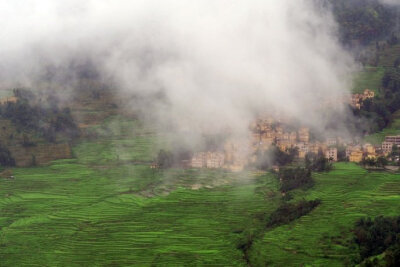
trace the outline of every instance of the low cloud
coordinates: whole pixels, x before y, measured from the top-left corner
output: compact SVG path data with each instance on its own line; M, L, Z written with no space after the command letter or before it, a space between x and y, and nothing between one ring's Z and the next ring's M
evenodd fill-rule
M153 0L139 1L116 0L112 1L49 1L20 0L0 2L2 33L0 37L0 85L7 86L22 85L29 86L43 78L51 67L67 77L74 77L74 67L88 62L95 67L103 79L114 83L122 95L135 95L147 101L141 103L135 102L142 111L155 114L159 121L167 125L174 125L181 130L200 131L212 129L221 130L228 128L238 132L247 130L248 124L256 113L278 114L282 117L290 117L301 123L324 129L326 123L321 115L321 110L333 109L344 116L346 111L344 100L349 93L350 75L356 68L351 56L339 44L337 36L337 26L329 9L316 1L300 0L245 1L209 0L178 1L174 0L157 1Z
M381 3L391 5L400 5L400 1L398 0L379 0Z

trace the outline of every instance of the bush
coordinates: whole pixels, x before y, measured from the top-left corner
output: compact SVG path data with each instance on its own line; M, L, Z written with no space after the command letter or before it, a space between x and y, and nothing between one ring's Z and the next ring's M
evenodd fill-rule
M298 148L290 148L285 150L287 151L284 151L279 148L275 146L271 146L268 150L263 153L259 152L256 154L257 158L257 162L255 163L255 167L262 170L267 170L272 167L272 165L284 166L289 164L292 163L298 154Z
M163 150L160 150L157 157L157 166L162 169L172 168L174 161L173 155L171 152Z
M268 224L269 227L288 223L307 214L322 202L318 199L314 200L308 201L303 200L299 202L294 204L290 203L285 203L281 205L278 209L271 214Z
M294 189L302 187L304 188L311 187L314 183L314 182L311 176L311 170L306 168L302 168L298 167L299 168L285 168L280 170L278 174L279 179L281 184L280 189L282 192L286 192Z
M380 254L387 251L385 259L387 266L399 266L392 264L400 261L400 216L396 217L387 217L379 216L373 220L370 218L363 218L357 221L354 230L354 242L358 245L361 261L372 256Z
M312 171L320 172L329 171L332 169L332 163L327 159L326 159L324 155L319 153L317 156L315 153L307 153L305 157L305 164L306 168L311 170Z
M79 134L79 130L73 119L69 108L59 109L54 103L50 103L38 105L31 105L29 101L34 98L33 94L27 90L18 89L13 93L20 99L15 103L8 103L0 107L0 116L13 122L16 126L18 131L33 131L40 134L45 139L50 142L56 142L56 134L61 133L66 137L70 139L76 138ZM23 146L30 146L33 144L24 141Z
M11 155L10 151L5 147L2 145L0 145L0 165L4 167L16 166L15 165L15 160Z

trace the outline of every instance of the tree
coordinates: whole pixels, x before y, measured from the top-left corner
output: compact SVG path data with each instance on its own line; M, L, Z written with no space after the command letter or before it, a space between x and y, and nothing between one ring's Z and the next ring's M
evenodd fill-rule
M170 168L173 166L173 162L174 162L172 153L168 151L161 149L158 154L157 159L157 164L159 168L164 169Z
M306 154L305 159L305 165L307 169L318 172L330 171L332 168L332 164L329 159L325 158L325 157L322 152L317 154L310 152Z
M15 166L15 160L12 156L10 152L5 146L1 145L0 146L0 165L5 167L14 166Z
M278 176L281 184L280 189L282 192L286 192L297 188L304 187L311 187L314 183L314 182L311 176L311 170L309 169L303 168L297 167L299 168L284 168L279 170Z
M376 162L376 166L379 167L383 167L387 165L388 164L388 160L385 157L381 156L377 158Z

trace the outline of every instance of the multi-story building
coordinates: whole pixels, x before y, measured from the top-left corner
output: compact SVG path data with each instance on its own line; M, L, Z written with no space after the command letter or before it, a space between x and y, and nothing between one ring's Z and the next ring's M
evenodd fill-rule
M325 153L325 157L330 160L335 161L337 161L337 148L329 148Z
M225 158L224 153L220 152L208 152L206 158L206 168L221 168L224 164L224 160Z
M207 163L207 153L203 152L196 152L198 153L194 153L191 160L191 167L196 168L202 168L206 167Z
M309 129L307 128L303 127L299 129L298 134L298 139L300 142L304 142L308 143L309 141Z
M382 151L384 155L385 153L385 155L391 152L392 152L393 143L391 142L386 142L386 141L382 143Z
M363 157L363 153L360 149L360 151L355 150L357 151L352 151L349 156L349 160L350 162L354 162L358 163L362 161Z
M400 135L396 135L398 136L386 136L385 138L385 142L389 142L391 143L399 146L400 144Z

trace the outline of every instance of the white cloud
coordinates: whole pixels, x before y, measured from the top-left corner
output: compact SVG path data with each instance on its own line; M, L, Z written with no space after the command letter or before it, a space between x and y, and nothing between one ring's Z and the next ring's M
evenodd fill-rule
M354 63L338 42L336 34L336 25L329 11L323 9L306 0L237 1L219 0L193 0L189 1L167 0L129 1L125 0L79 1L20 0L0 2L2 32L0 39L0 76L3 82L28 82L40 76L47 64L60 67L66 66L71 59L89 59L94 62L104 76L113 78L119 86L121 93L133 93L145 96L163 89L169 104L154 102L156 109L165 121L176 121L183 128L232 127L238 129L247 127L247 122L255 110L274 110L294 117L302 122L317 125L324 125L317 111L321 104L348 93L348 83L349 73L354 70Z

